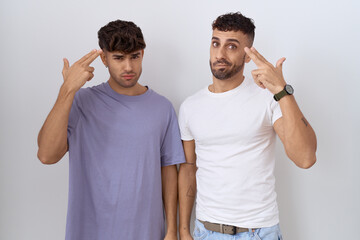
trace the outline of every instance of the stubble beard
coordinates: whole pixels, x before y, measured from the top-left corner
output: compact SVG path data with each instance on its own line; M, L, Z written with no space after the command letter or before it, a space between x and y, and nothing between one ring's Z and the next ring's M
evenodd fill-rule
M211 60L209 60L211 71L213 75L216 79L223 80L225 80L230 78L234 76L238 73L243 69L245 60L245 55L240 65L234 65L227 70L225 68L215 69L212 67L220 63L226 64L231 67L231 63L230 63L224 59L211 63Z

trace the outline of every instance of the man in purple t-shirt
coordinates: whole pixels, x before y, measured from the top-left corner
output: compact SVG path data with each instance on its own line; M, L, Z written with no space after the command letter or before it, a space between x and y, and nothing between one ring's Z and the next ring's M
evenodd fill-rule
M55 104L40 131L38 138L38 157L43 164L55 164L69 151L69 196L66 233L66 240L148 239L153 240L168 239L177 239L176 215L177 207L177 164L185 162L176 115L171 103L151 89L138 83L142 70L142 62L145 46L141 29L131 22L118 20L109 23L98 31L100 50L93 50L70 66L69 61L64 59L63 77L64 81ZM100 55L111 76L108 81L90 88L80 88L93 77L94 68L89 65ZM167 231L165 235L164 207L166 217Z

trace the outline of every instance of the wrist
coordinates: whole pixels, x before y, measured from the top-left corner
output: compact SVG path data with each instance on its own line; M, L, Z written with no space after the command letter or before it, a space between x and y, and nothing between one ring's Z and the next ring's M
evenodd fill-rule
M274 95L277 94L283 90L284 90L284 89L287 84L285 81L284 83L275 87L273 92L272 92Z
M171 236L176 236L177 234L177 229L175 229L169 228L171 229L168 228L166 232L166 235Z
M190 228L189 227L179 226L179 235L182 236L186 236L190 234L191 236L190 232Z
M281 91L278 92L274 94L274 99L275 101L279 101L281 99L286 96L292 95L294 92L294 90L291 85L286 84Z
M177 225L176 218L169 218L166 222L167 229L167 233L171 233L173 232L177 233Z
M187 237L187 236L191 236L191 235L190 231L186 231L188 232L180 232L179 234L180 238Z
M77 89L73 89L75 88L70 85L64 82L60 88L60 93L63 95L67 96L71 95L75 95L75 93L79 90Z

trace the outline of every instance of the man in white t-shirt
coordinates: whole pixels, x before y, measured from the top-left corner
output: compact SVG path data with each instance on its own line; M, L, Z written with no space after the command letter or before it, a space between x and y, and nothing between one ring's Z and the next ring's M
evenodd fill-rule
M218 17L212 24L213 31L210 52L210 65L213 76L213 83L186 99L180 107L179 122L187 163L181 165L179 175L180 225L180 236L182 240L187 239L256 239L269 240L282 238L279 226L279 216L276 200L274 170L276 133L281 140L288 156L299 168L309 168L316 162L316 137L312 128L300 110L295 100L292 87L286 83L282 73L282 65L286 58L279 59L275 67L270 63L252 47L255 27L252 20L239 13L230 13ZM243 73L245 64L253 60L258 69L252 71L252 79L244 78ZM196 214L195 229L192 237L190 233L190 219L195 196L196 198Z

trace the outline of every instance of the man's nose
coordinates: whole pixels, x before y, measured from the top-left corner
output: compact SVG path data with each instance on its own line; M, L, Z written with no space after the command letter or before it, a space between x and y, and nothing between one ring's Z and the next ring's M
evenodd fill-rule
M224 47L219 47L221 48L218 48L215 55L216 59L216 60L225 59L226 59L226 52Z
M132 64L131 60L127 59L125 62L125 69L123 69L127 72L131 72L132 70Z

